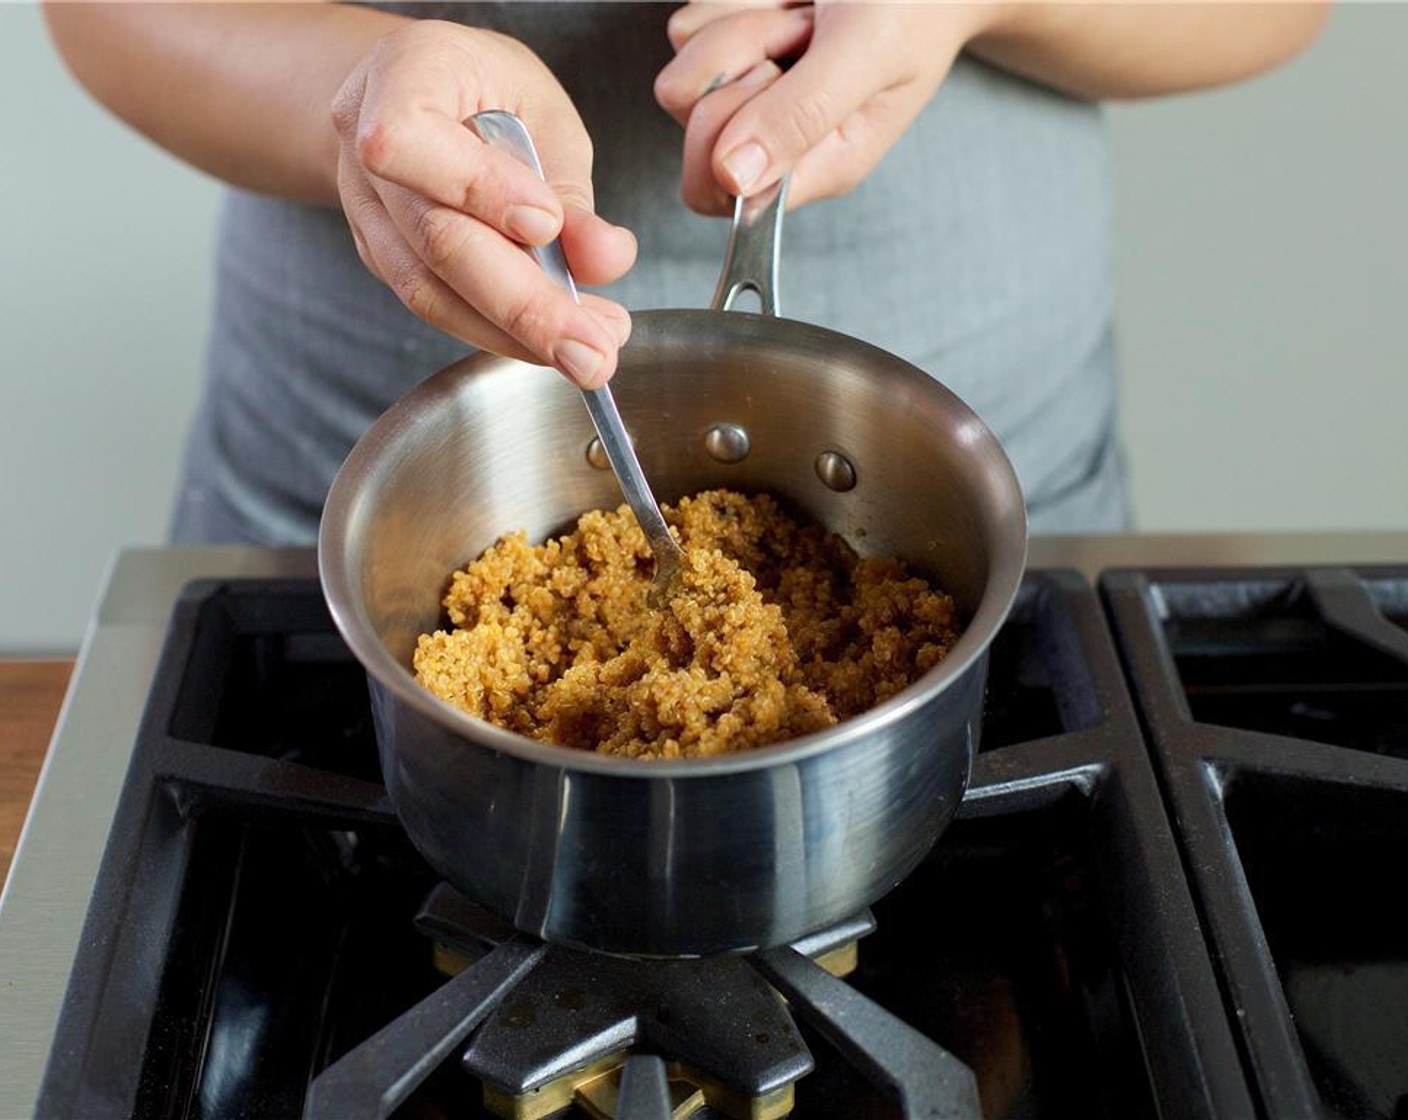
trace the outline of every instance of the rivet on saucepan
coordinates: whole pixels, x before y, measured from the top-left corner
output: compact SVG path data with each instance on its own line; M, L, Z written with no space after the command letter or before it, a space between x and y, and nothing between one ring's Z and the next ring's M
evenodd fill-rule
M612 470L611 465L603 445L599 437L593 436L586 449L586 459L591 466L599 470ZM637 447L636 440L632 436L631 443L633 448Z
M706 434L704 442L706 450L715 460L726 463L736 463L746 458L751 449L750 439L746 431L737 425L725 423L712 426Z
M838 452L827 450L818 455L814 465L817 476L826 486L834 491L841 492L849 491L855 487L857 480L855 468L847 458Z

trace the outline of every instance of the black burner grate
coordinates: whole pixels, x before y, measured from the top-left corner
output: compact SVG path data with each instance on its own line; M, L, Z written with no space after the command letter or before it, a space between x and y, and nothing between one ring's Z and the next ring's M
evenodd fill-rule
M319 1073L354 1067L367 1044L413 1009L440 1008L453 1041L398 1058L423 1079L401 1101L394 1115L480 1117L479 1083L458 1059L480 1020L467 1011L463 992L517 984L544 949L501 938L497 979L477 967L448 982L435 968L435 947L414 922L436 879L405 840L380 784L363 673L337 637L315 582L231 581L193 585L178 603L90 910L39 1103L43 1116L296 1116ZM949 1092L947 1052L975 1073L984 1118L1247 1116L1251 1102L1179 856L1095 594L1072 573L1031 573L992 651L984 739L964 806L927 861L873 908L876 929L862 940L858 967L843 983L786 948L751 957L746 968L786 996L816 1068L795 1082L795 1118L892 1116ZM660 1064L636 1060L620 1094L642 1116L658 1105ZM883 1021L885 1043L869 1059L855 1046L857 1020L864 1035ZM895 1068L915 1059L935 1077L903 1090Z
M1269 1116L1339 1120L1400 1120L1408 1114L1408 926L1400 904L1408 842L1408 569L1118 572L1105 575L1103 587L1180 834L1188 865L1262 1109Z
M668 1120L673 1110L663 1074L665 1056L684 1067L715 1111L734 1117L791 1113L792 1083L813 1069L812 1057L794 1022L793 1012L811 1024L845 1054L847 1063L897 1104L903 1117L981 1120L972 1073L947 1052L809 959L853 942L873 926L868 917L807 938L807 943L743 956L690 960L630 960L483 931L473 909L444 888L437 888L421 921L471 955L460 975L327 1069L311 1086L305 1116L310 1120L391 1114L435 1068L466 1042L462 1063L497 1100L532 1109L529 1115L552 1115L571 1103L572 1093L541 1099L556 1081L579 1070L593 1071L625 1053L622 1094L613 1115L619 1120ZM782 1100L783 1112L760 1111Z

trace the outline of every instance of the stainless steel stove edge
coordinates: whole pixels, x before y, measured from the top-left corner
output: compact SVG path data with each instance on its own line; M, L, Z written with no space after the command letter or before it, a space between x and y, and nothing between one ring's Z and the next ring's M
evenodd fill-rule
M119 554L110 566L71 681L0 904L0 1038L0 1117L20 1119L31 1114L47 1059L93 885L174 602L185 584L196 578L303 577L317 574L311 550L267 550L240 548L132 549Z

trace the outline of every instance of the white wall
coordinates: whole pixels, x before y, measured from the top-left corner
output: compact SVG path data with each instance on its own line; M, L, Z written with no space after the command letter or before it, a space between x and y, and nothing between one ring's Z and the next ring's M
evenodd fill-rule
M1352 3L1335 8L1325 32L1311 49L1282 69L1240 86L1110 109L1120 206L1118 225L1119 324L1125 383L1125 424L1138 520L1150 530L1365 529L1408 527L1408 4Z
M210 291L209 270L218 187L110 118L69 78L48 41L37 5L0 3L0 100L6 125L0 147L0 652L75 650L109 559L122 545L160 543L186 420L195 399Z
M1120 197L1120 326L1126 390L1125 420L1140 526L1147 530L1408 528L1408 5L1362 3L1337 8L1323 37L1306 55L1272 75L1234 88L1110 109ZM182 432L194 399L207 312L215 185L113 122L74 85L52 52L35 6L0 3L0 98L7 125L0 163L0 653L76 649L103 571L116 548L162 541Z

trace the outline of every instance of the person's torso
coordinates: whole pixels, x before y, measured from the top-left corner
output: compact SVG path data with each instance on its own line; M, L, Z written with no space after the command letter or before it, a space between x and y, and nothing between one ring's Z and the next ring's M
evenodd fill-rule
M1111 329L1110 175L1099 107L1072 100L962 56L934 99L870 176L847 197L816 202L788 215L782 232L781 313L863 339L921 366L973 406L1004 440L1034 509L1084 478L1109 441L1114 397ZM232 191L223 216L215 332L210 351L211 384L202 416L207 479L275 541L309 536L327 486L346 452L373 419L413 385L469 350L414 317L360 264L341 213ZM664 22L675 5L577 2L383 5L388 9L482 25L521 39L541 56L570 93L595 144L594 184L599 212L635 231L641 244L636 268L606 292L631 309L708 306L727 242L728 221L692 214L679 199L682 129L653 102L652 80L671 55Z

